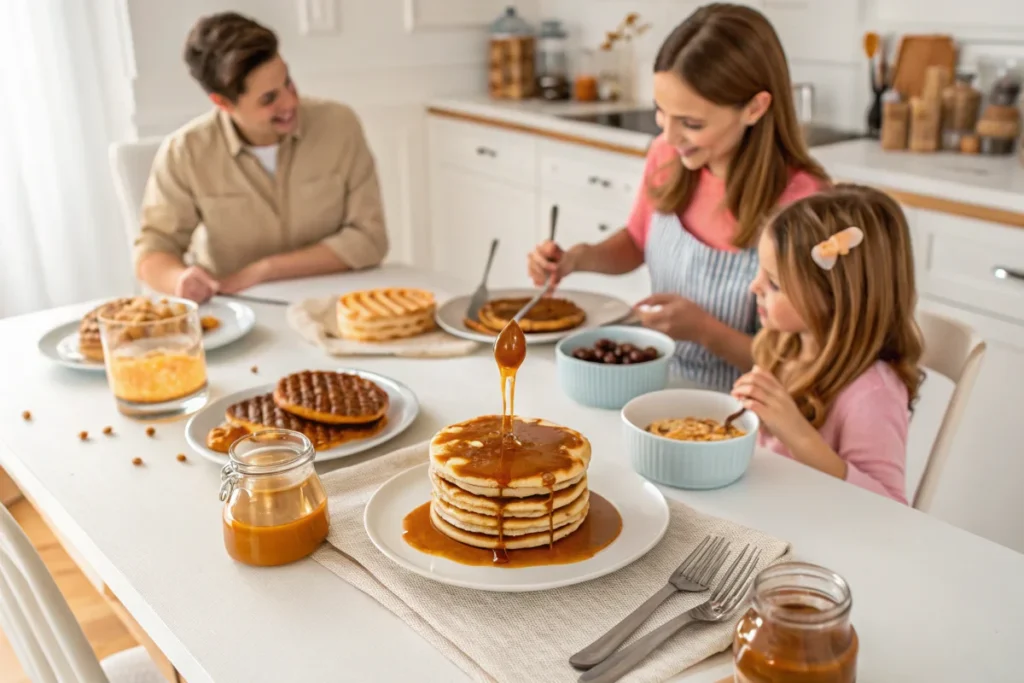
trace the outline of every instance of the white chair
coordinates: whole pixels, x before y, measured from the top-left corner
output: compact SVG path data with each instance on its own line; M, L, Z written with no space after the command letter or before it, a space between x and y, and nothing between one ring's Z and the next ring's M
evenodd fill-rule
M120 652L99 662L54 580L30 541L5 506L0 506L0 626L10 641L16 655L33 683L61 683L68 681L87 683L164 683L164 679L142 646Z
M921 365L931 371L947 378L953 382L953 391L942 417L938 431L930 450L921 479L912 501L913 507L926 512L930 511L957 430L979 371L986 348L985 342L978 337L970 326L934 313L918 311L917 320L923 334L924 350Z
M139 231L141 206L144 192L156 153L163 139L159 137L150 137L136 141L111 144L108 151L115 189L118 199L126 236L131 249Z

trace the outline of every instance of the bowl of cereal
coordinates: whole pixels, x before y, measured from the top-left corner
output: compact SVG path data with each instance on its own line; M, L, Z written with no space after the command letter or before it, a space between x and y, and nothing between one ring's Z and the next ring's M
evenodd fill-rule
M586 406L610 409L620 409L632 399L645 393L664 389L668 383L669 367L676 345L673 339L657 331L636 326L618 325L580 331L561 340L555 348L557 379L564 392L575 401Z
M724 419L741 408L737 400L727 394L711 391L688 389L668 389L639 396L626 404L621 412L628 454L634 469L646 478L662 484L685 489L711 489L725 486L739 479L745 473L755 449L759 420L753 412L746 411L732 423L728 432L724 430Z

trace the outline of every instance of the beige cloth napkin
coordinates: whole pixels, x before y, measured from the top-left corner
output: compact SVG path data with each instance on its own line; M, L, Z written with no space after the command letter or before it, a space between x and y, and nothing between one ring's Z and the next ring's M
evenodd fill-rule
M335 315L336 296L303 300L290 305L285 313L288 325L305 339L318 346L331 355L338 356L367 355L386 355L406 357L452 357L470 354L479 347L477 342L456 337L438 329L415 337L379 342L367 342L345 339L340 336Z
M663 540L642 558L608 576L573 586L531 593L500 593L458 588L435 582L402 569L377 550L364 531L363 507L376 489L391 476L429 460L425 442L323 477L332 522L328 542L313 554L315 560L395 613L475 680L491 682L574 682L580 674L569 665L567 658L605 632L664 585L671 573L706 534L718 534L730 539L735 553L748 542L763 550L759 570L786 554L789 544L755 530L696 512L681 503L670 501L670 525ZM622 680L637 683L659 682L731 646L734 619L720 624L695 624L667 643ZM707 594L678 594L669 599L630 640L635 639L708 598Z

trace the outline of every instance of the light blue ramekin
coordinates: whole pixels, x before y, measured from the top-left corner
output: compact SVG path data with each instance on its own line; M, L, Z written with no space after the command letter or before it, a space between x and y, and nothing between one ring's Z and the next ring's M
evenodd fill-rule
M566 395L582 405L608 409L619 409L636 396L666 388L668 380L671 358L675 351L676 342L665 334L642 327L618 325L602 327L579 332L562 339L557 345L555 351L558 381ZM655 347L661 355L655 360L626 365L614 365L580 360L572 356L573 351L582 347L593 347L594 343L606 338L620 344L630 343L642 348Z
M749 411L740 416L734 424L746 432L742 437L716 442L692 442L672 440L646 431L648 425L659 419L694 417L715 419L720 422L741 407L737 400L727 394L696 389L669 389L642 395L626 404L621 412L628 455L635 470L646 478L665 485L686 489L711 489L726 486L739 479L746 472L755 449L759 421L756 415Z

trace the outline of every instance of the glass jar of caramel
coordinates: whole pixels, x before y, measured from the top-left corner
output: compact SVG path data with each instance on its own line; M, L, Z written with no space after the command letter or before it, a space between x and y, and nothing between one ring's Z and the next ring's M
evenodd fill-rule
M237 561L254 566L275 566L289 563L308 556L322 543L328 534L329 522L326 494L313 465L315 453L312 442L302 433L281 429L271 429L253 433L234 441L229 450L229 461L222 470L221 500L225 502L222 516L224 540L228 554Z
M817 565L793 562L780 564L765 569L756 577L752 606L737 624L733 646L736 683L853 683L856 679L856 662L858 651L858 639L850 620L852 597L846 581L837 574Z

